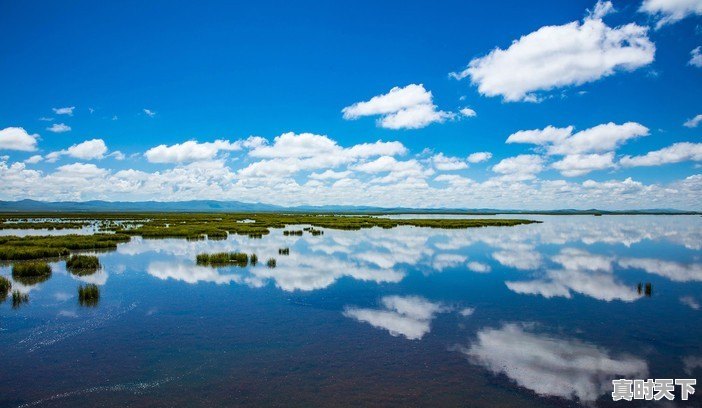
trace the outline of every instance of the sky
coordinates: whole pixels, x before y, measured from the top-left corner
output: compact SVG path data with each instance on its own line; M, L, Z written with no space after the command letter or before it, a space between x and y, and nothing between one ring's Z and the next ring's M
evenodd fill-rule
M702 209L702 0L572 1L386 1L330 2L133 1L99 2L0 1L0 200L84 201L89 200L130 201L232 200L283 205L354 205L462 208L536 209L576 208L625 209L648 208Z

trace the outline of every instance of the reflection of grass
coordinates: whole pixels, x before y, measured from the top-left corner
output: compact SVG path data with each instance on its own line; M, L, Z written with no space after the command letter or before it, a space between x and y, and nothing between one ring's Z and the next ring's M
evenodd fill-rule
M251 254L250 258L250 262L252 266L256 266L258 262L258 258L256 254L254 253L255 254Z
M244 253L234 252L229 253L223 252L224 253L202 254L198 254L196 258L196 262L198 265L213 266L217 266L234 265L242 267L246 267L248 265L249 259L248 255Z
M290 251L290 249L286 247L287 248L279 248L278 252L280 256L281 255L289 255Z
M11 289L12 285L10 280L3 276L0 276L0 302L4 301L7 297L7 296Z
M277 266L277 262L275 258L269 258L267 261L266 266L267 264L268 268L274 268Z
M350 216L327 214L231 213L95 213L88 216L84 214L62 214L58 217L54 214L7 214L0 217L4 221L23 220L32 217L60 218L61 222L48 222L58 227L66 225L66 221L81 223L88 217L116 233L110 234L18 237L14 236L0 237L0 260L20 260L61 257L69 254L71 250L98 249L115 249L118 243L125 242L132 236L140 236L144 238L183 238L197 240L207 237L211 239L224 239L230 234L244 235L253 238L260 238L269 233L271 228L283 229L293 225L312 225L305 228L313 235L324 234L319 228L347 230L357 230L374 227L391 228L402 226L461 229L466 228L492 226L510 226L538 222L521 219L396 219L373 217L368 215ZM302 230L284 230L283 235L302 235ZM245 223L241 220L254 220Z
M29 300L28 294L23 293L17 290L14 290L12 294L12 307L15 309L19 308L23 303L27 303Z
M66 268L72 273L78 275L89 275L94 273L101 267L99 260L97 256L85 255L71 255L69 259L66 262Z
M99 300L100 294L100 290L98 286L94 284L89 284L85 285L81 285L78 289L78 297L80 305L85 306L96 306Z

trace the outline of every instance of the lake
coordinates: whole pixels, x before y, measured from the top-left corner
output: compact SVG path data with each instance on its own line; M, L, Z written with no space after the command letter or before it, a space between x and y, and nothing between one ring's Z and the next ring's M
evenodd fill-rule
M176 406L454 406L503 407L622 406L611 401L612 379L699 378L702 373L702 222L701 216L617 216L524 216L544 223L515 226L447 230L415 227L376 228L353 231L323 229L324 235L285 236L279 228L259 240L234 234L223 240L147 239L136 237L111 252L97 252L103 269L90 276L67 274L64 261L52 262L52 278L32 286L13 282L13 287L29 295L29 301L14 309L10 298L0 305L0 407ZM257 266L212 268L195 264L196 254L226 251L256 252L260 260ZM77 296L78 287L86 282L100 285L100 299L95 307L80 306ZM685 406L701 406L702 384L698 392ZM11 277L10 262L0 268L0 274ZM276 258L277 268L267 268L265 259ZM278 255L279 248L290 248L289 255ZM646 400L626 406L649 406Z

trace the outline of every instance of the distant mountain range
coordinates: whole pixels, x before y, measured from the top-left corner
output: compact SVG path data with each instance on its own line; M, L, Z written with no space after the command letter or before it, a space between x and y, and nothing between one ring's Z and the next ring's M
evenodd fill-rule
M17 201L0 201L0 212L308 212L331 213L384 213L388 214L415 213L460 214L477 214L481 215L494 214L605 214L702 214L696 211L685 211L669 209L622 210L614 211L591 209L584 210L566 209L536 211L524 210L443 208L423 209L399 207L390 208L367 206L345 206L341 205L285 207L260 203L248 203L236 201L198 200L168 202L152 201L134 202L88 201L72 202L68 201L50 202L39 201L26 199Z

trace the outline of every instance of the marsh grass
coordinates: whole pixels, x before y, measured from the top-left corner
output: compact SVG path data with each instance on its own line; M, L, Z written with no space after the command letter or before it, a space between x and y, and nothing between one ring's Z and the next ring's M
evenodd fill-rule
M287 247L285 248L279 248L278 253L280 255L289 255L290 251L291 250Z
M0 302L3 302L7 297L12 288L12 284L10 280L3 276L0 276Z
M14 263L12 269L12 275L14 279L23 284L28 285L34 285L45 281L50 278L52 271L50 266L48 263L39 261L30 261L32 262Z
M15 309L19 308L22 304L26 303L30 300L28 294L23 293L15 289L12 293L12 308Z
M101 265L97 256L87 255L71 255L66 262L66 269L73 274L81 276L88 275L95 273L99 268L100 270Z
M284 230L283 233L284 236L301 236L303 235L303 231L301 230Z
M256 254L254 252L250 257L250 261L251 265L255 267L256 266L258 262L258 258Z
M249 264L249 259L248 255L244 253L234 252L227 253L226 251L222 253L217 253L209 254L205 253L196 255L196 262L198 265L209 266L220 266L233 265L241 267L245 267Z
M98 286L94 284L88 284L86 285L81 285L78 289L78 298L80 306L87 306L92 307L96 306L99 300L100 296L100 290Z
M277 266L277 262L275 258L269 258L266 264L268 268L274 268Z
M118 243L130 241L131 237L128 235L116 233L114 234L74 235L54 236L30 236L22 237L10 236L0 237L0 260L24 260L61 257L69 254L71 250L81 250L90 249L94 250L105 249L116 249Z

